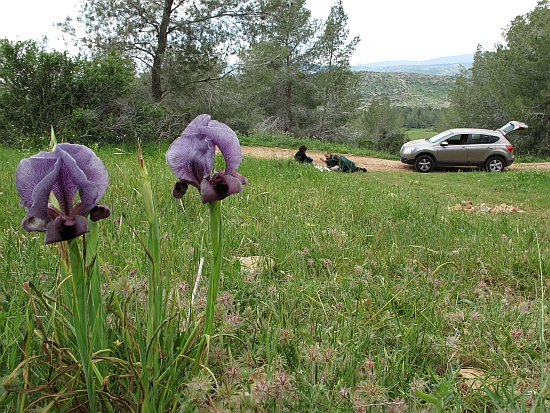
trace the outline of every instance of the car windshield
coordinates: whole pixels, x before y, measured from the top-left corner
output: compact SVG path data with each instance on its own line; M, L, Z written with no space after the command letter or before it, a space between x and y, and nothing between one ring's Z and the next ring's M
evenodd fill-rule
M429 142L434 143L438 143L444 140L453 135L453 132L449 130L442 132L430 138L426 139Z

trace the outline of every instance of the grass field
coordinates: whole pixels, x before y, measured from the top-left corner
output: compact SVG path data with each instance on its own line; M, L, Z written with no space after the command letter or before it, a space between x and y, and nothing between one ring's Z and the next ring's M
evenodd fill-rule
M364 174L323 173L291 161L245 158L238 171L250 180L242 193L228 198L223 203L225 257L215 330L206 369L195 370L182 366L169 393L171 411L330 412L541 412L550 410L548 387L549 358L546 352L550 263L550 173L531 171L512 171L494 175L478 171L435 174L372 172ZM42 335L37 332L30 301L21 284L31 281L44 295L55 296L60 280L58 245L43 246L43 234L24 232L19 225L24 216L13 181L17 161L31 154L0 148L0 226L0 275L0 375L4 380L0 400L9 413L38 398L38 394L19 395L5 391L21 388L26 379L34 385L45 384L49 376L39 365L26 376L7 377L25 357L41 354ZM136 153L101 147L97 152L110 173L109 189L101 201L111 206L111 218L100 222L100 259L106 297L118 297L128 305L130 315L148 290L143 284L147 263L140 239L146 238L145 214L140 198ZM162 244L162 269L180 296L165 327L184 335L190 327L187 316L201 257L205 259L204 277L208 276L211 258L207 233L208 214L194 187L179 202L170 195L175 180L164 160L164 148L150 147L144 152L157 206ZM131 350L116 318L105 332L113 359ZM471 201L477 208L506 204L524 212L506 213L468 212L452 208L462 201ZM272 259L274 263L249 272L233 258L259 256ZM133 393L122 375L110 380L108 390L121 396ZM198 314L204 306L204 279L193 306ZM57 411L45 399L36 406Z
M425 139L429 138L436 135L438 133L432 129L411 129L406 131L406 135L408 140Z

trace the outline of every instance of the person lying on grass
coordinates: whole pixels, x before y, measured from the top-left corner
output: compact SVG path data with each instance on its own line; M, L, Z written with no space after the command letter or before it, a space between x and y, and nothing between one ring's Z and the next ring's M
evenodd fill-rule
M321 158L321 160L325 162L326 166L332 170L338 170L342 172L356 172L360 171L363 172L367 172L367 168L357 167L354 162L342 155L334 154L328 152L324 152L325 159Z

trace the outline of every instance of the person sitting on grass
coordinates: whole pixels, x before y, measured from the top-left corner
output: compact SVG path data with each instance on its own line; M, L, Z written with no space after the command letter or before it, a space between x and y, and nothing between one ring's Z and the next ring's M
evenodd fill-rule
M312 163L313 161L314 160L310 157L306 155L307 147L304 145L302 145L294 156L294 159L300 162L301 163Z

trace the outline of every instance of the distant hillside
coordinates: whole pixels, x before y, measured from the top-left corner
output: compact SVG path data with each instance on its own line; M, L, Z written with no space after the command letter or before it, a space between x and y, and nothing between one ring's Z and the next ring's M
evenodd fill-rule
M414 73L396 73L363 71L361 74L361 91L366 105L375 98L389 97L392 104L399 106L409 106L413 107L422 106L429 106L433 108L440 108L449 106L448 95L450 87L454 84L455 78L450 76L418 74Z
M461 67L470 68L473 63L474 54L467 54L465 55L440 57L439 58L421 61L410 61L406 60L375 62L353 66L351 70L360 71L390 72L395 73L400 72L426 74L435 75L454 76L458 74Z

